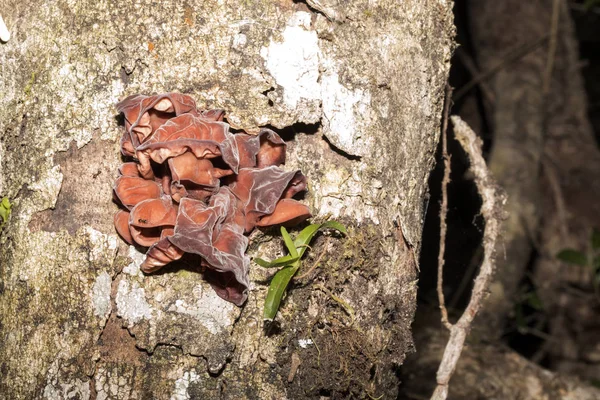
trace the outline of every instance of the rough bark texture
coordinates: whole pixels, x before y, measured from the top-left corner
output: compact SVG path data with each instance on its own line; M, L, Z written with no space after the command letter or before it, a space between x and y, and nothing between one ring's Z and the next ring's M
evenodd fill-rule
M0 47L0 162L0 192L14 202L13 214L0 239L0 392L7 398L95 399L188 398L296 398L395 395L398 383L395 370L412 348L410 325L416 306L416 255L420 249L424 197L435 150L453 35L451 1L386 3L360 0L349 5L336 1L297 3L289 1L121 2L87 1L20 2L0 0L0 9L13 37ZM311 181L306 200L319 220L335 217L351 228L347 239L330 239L325 261L313 280L292 288L280 311L278 328L265 333L261 316L270 272L254 266L249 302L241 309L218 298L196 269L179 264L160 274L145 276L139 270L142 254L120 242L112 226L111 186L120 162L117 139L121 130L113 105L127 94L178 91L190 94L202 105L227 110L226 119L233 127L253 132L260 126L273 126L288 140L288 168L301 168ZM252 236L249 254L275 258L282 249L267 233ZM319 254L326 242L321 238L314 242L313 254ZM290 375L293 359L302 364Z

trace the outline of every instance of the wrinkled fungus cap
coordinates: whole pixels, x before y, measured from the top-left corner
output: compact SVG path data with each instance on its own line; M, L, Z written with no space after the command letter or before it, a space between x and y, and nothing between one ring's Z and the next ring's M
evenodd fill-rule
M293 226L312 216L309 207L291 198L307 188L306 177L299 171L286 171L279 167L285 163L285 142L273 131L264 128L256 135L230 132L229 125L223 121L225 112L221 110L197 110L195 101L190 96L174 93L151 96L132 95L117 104L117 109L125 116L125 129L121 141L122 155L135 159L121 165L114 189L114 199L122 208L114 217L116 230L126 242L148 248L141 270L151 273L189 253L199 256L204 275L219 296L240 306L248 297L250 259L245 253L248 243L248 236L255 228L276 225Z

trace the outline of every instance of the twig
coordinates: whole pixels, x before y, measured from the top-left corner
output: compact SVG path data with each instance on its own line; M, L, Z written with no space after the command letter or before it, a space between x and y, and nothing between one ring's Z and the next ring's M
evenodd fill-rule
M535 364L540 364L543 359L547 354L549 350L551 345L555 345L555 343L549 340L544 340L544 341L540 347L534 354L530 359L531 362Z
M301 363L301 360L297 352L292 353L290 370L287 379L288 383L289 383L293 382L294 378Z
M561 0L554 0L553 2L550 37L548 49L546 68L544 76L543 87L543 93L548 94L550 90L550 87L557 45L558 33L558 28L560 12L560 4Z
M450 329L450 337L447 344L436 376L437 380L437 386L431 398L433 400L442 400L447 399L449 382L454 372L463 349L466 337L488 291L494 270L494 251L500 227L500 223L503 216L503 206L506 200L506 196L497 186L491 176L481 152L481 141L467 124L457 116L451 116L451 120L453 124L455 136L469 157L471 165L470 169L474 176L474 181L482 199L481 213L486 223L483 234L484 257L479 273L475 280L473 290L470 301L461 317Z
M563 194L554 164L553 160L546 155L546 158L541 160L543 169L553 194L558 217L561 222L560 227L561 239L566 242L570 237L567 211Z
M317 365L320 369L320 357L321 353L316 341L312 336L312 332L310 332L309 336L313 343L317 351Z
M481 74L473 59L467 52L464 47L459 47L456 52L457 56L468 71L471 76L474 77L478 76ZM489 104L489 106L493 106L495 103L495 97L493 92L489 86L485 81L480 81L479 86L483 95L485 99Z
M351 318L354 323L355 317L355 312L353 307L344 300L341 298L333 294L332 292L322 285L317 285L316 288L319 289L328 295L335 301L340 305L341 305L344 310Z
M477 85L486 80L508 65L518 60L536 49L546 40L548 39L551 33L547 33L534 41L520 46L515 49L510 51L494 66L488 70L481 73L455 92L454 97L454 101L457 101Z
M546 341L550 341L554 342L557 340L553 336L537 329L528 327L521 327L523 328L518 328L518 332L522 335L531 335L544 340Z
M443 290L443 272L445 260L445 245L447 229L447 223L446 223L448 203L447 196L447 187L450 181L451 160L447 150L447 130L449 110L452 102L452 87L446 83L446 97L443 116L441 142L442 140L442 157L444 161L444 174L442 182L442 199L440 209L440 241L438 259L437 291L442 323L450 330L452 326L448 319L448 313L445 304L445 300Z
M318 257L314 264L304 273L296 277L296 279L300 280L311 274L317 266L318 266L320 262L327 250L329 241L328 240L325 244L323 249L321 253Z

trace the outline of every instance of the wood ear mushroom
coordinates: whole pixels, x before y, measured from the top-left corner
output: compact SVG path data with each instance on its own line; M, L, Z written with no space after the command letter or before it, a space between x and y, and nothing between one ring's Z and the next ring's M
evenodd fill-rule
M300 223L311 216L309 207L291 198L306 189L306 177L299 171L285 171L280 166L285 163L285 142L273 131L264 128L258 135L230 132L228 123L223 122L224 110L198 110L195 102L190 96L174 93L166 93L154 96L132 95L117 104L117 109L125 116L125 128L121 141L121 153L132 160L121 165L114 189L114 199L122 208L115 216L115 226L118 233L127 243L149 248L141 268L145 273L151 273L189 253L199 255L207 276L219 296L239 306L245 302L248 296L250 259L245 253L248 243L248 236L255 228L281 224L288 226Z

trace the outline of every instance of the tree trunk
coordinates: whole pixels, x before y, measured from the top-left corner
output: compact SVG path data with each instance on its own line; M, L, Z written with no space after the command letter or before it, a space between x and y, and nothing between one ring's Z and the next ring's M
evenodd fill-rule
M454 32L450 2L353 2L352 6L336 0L299 2L203 1L137 3L57 0L53 2L0 0L0 9L13 37L0 46L0 126L1 194L8 196L15 207L2 233L0 248L0 393L9 398L148 399L259 398L394 397L398 386L396 368L413 348L410 325L415 312L417 264L429 172L433 164ZM324 250L323 266L291 287L279 313L277 329L263 329L262 310L271 271L252 266L250 298L241 309L219 298L196 269L177 266L155 275L144 275L138 267L144 255L123 242L114 232L111 190L120 160L118 139L122 131L113 105L128 94L169 91L188 93L203 107L226 109L226 121L234 128L254 132L263 125L276 130L288 142L288 168L300 168L309 179L309 191L304 201L312 208L315 222L335 218L350 227L346 239L315 239L306 266ZM280 256L280 240L269 233L252 234L249 255Z

